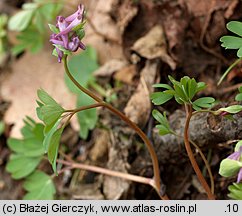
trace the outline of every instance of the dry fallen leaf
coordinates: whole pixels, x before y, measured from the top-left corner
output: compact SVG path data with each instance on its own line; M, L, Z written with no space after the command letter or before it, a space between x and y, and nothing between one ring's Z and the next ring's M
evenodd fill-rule
M128 25L138 13L138 7L134 5L132 1L128 0L124 0L122 4L118 10L118 25L120 29L121 33L123 33Z
M127 62L123 60L115 59L111 59L111 60L107 62L103 65L97 70L94 73L95 76L105 77L109 77L113 75L113 73L114 73L119 70L126 66L127 64Z
M103 192L105 196L106 199L111 200L115 200L120 199L122 195L124 195L128 191L130 184L130 182L126 180L120 178L108 176L104 176L103 188ZM118 143L116 139L115 142L109 149L109 159L107 165L108 169L115 170L120 172L127 173L127 149L122 149L122 151L118 145L117 147Z
M98 164L101 159L106 155L108 151L108 147L110 142L110 138L109 133L107 130L101 129L96 129L94 133L94 145L90 151L89 154L90 159L94 162Z
M27 115L37 120L38 119L35 110L37 106L36 102L37 96L36 89L42 88L45 90L57 101L65 108L70 109L75 107L76 97L69 92L64 82L64 71L63 64L59 64L56 58L51 56L51 50L46 49L36 54L27 53L18 60L16 60L12 65L12 71L6 78L2 83L0 90L4 99L12 102L5 115L4 119L7 124L15 124L11 132L11 136L16 137L20 137L20 129L23 125L23 119Z
M93 1L87 2L87 11L89 11L88 17L89 23L88 21L85 27L86 35L83 41L86 44L90 44L96 48L98 52L99 60L100 63L103 64L110 60L114 58L119 59L124 59L123 55L122 48L119 44L112 41L107 40L103 35L109 37L118 42L121 41L121 38L118 26L112 19L109 13L112 9L113 4L115 4L116 0L109 0L107 1Z
M161 60L165 62L174 70L176 66L176 64L173 59L169 56L167 52L167 48L164 34L163 29L161 26L157 25L151 29L144 37L138 39L133 46L132 49L133 50L143 57L150 59L160 58Z
M187 0L183 2L186 4L189 11L191 13L196 17L201 16L205 16L207 15L209 10L211 10L211 6L213 5L213 11L221 9L227 9L228 7L229 12L225 11L228 13L231 13L232 8L233 8L234 4L237 5L238 1L239 0L229 0L231 1L223 0L219 0L205 1L201 1ZM230 9L230 4L232 7Z
M158 68L158 62L155 60L147 60L144 68L141 72L140 78L140 82L135 92L132 96L124 109L125 115L138 125L144 126L148 120L148 119L150 115L151 105L150 98L150 94L153 90L152 86L154 83L156 75Z
M132 85L134 80L134 77L137 75L136 70L136 65L134 65L132 64L120 69L120 70L115 73L114 78L117 80L121 81L130 85Z

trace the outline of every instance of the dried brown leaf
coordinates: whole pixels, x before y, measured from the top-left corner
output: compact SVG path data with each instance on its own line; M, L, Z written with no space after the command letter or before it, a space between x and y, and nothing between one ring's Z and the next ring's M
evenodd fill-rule
M137 40L133 46L132 49L140 55L148 59L152 59L159 58L163 61L165 62L174 70L176 66L176 64L173 59L169 56L167 52L167 48L164 34L163 29L160 25L157 25L151 29L145 36Z
M137 124L144 126L148 120L150 113L151 107L150 98L150 94L153 90L152 85L154 83L156 75L158 68L158 62L155 60L147 60L146 64L144 68L141 73L140 83L139 84L135 92L132 97L131 97L124 110L125 113L127 117Z
M63 65L58 63L56 58L51 56L51 50L47 49L49 50L44 50L37 54L27 53L13 64L12 68L12 72L3 82L1 86L1 90L3 98L7 100L11 101L11 106L7 111L5 115L4 119L7 124L15 124L11 132L11 136L20 137L20 129L23 125L23 118L27 115L37 120L38 119L35 110L37 106L36 102L37 96L37 89L42 88L44 89L64 107L69 109L75 107L75 96L70 93L67 88L64 82L64 70Z

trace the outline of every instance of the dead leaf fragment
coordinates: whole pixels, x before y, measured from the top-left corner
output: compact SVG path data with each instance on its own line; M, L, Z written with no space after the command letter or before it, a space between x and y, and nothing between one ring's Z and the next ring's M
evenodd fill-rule
M143 57L150 59L160 58L161 60L165 62L174 70L176 66L176 64L172 58L168 55L167 50L163 28L159 25L157 25L151 29L145 36L137 40L133 46L132 45L132 50L133 50Z
M76 99L74 95L70 93L66 86L64 82L64 70L63 65L58 63L56 58L50 56L51 51L48 48L36 54L27 53L12 65L12 72L2 83L0 90L4 99L12 102L4 117L5 122L8 124L15 124L11 132L11 136L16 137L21 137L20 129L23 125L23 120L25 117L27 115L34 119L38 120L35 109L36 109L37 89L42 88L46 91L58 102L65 108L70 109L75 107L75 103Z
M140 83L139 84L136 91L130 99L126 106L124 110L125 115L138 125L140 125L144 126L148 120L150 113L151 106L150 99L150 94L153 90L152 86L155 80L156 75L158 68L158 62L155 60L147 60L144 68L141 73Z
M125 67L116 72L114 76L115 79L128 84L132 85L133 83L134 78L137 73L136 72L136 66L134 65L129 65Z
M116 59L112 59L106 63L99 68L99 69L94 72L94 74L95 76L106 77L112 76L115 72L121 69L127 65L127 62L122 60Z
M133 2L129 0L125 0L121 6L119 7L118 14L118 25L120 29L121 33L123 33L128 25L137 14L138 12L138 7L131 3Z
M94 137L94 145L90 151L89 154L90 159L91 157L92 162L99 162L100 159L105 156L105 155L108 151L108 147L110 140L109 134L107 130L99 129L98 128L95 132Z
M118 199L129 190L130 182L126 180L120 178L108 176L104 176L103 188L103 192L107 200L116 200ZM116 170L125 173L127 173L127 164L126 159L125 159L119 156L123 155L121 154L119 149L114 146L116 145L110 147L109 154L108 168L112 170Z

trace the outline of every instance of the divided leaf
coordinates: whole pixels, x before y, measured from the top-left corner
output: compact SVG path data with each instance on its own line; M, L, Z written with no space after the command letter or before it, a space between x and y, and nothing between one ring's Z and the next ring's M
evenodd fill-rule
M195 79L194 78L190 78L187 76L181 77L180 82L175 80L172 76L168 76L169 79L173 85L173 88L167 84L156 84L152 87L163 88L167 90L160 92L156 92L151 95L151 99L154 104L157 105L161 105L165 103L170 100L174 96L175 100L180 104L189 103L187 104L192 104L192 100L195 95L206 87L205 83L201 82L197 83ZM197 100L193 107L196 109L199 109L199 107L209 107L211 102L207 101L204 100L209 100L209 98L198 100Z
M22 10L11 17L8 24L8 29L20 32L17 36L18 41L19 39L19 44L13 47L12 50L13 55L17 55L21 53L26 50L30 50L32 52L36 52L40 50L43 46L44 42L46 38L45 36L47 31L47 23L52 21L59 13L63 6L63 3L57 2L48 2L39 0L41 1L35 1L32 3L26 3L22 5Z
M26 157L25 155L19 154L12 154L8 163L7 162L6 170L11 173L12 178L15 179L20 179L27 176L33 172L35 170L42 158L43 157Z
M15 31L21 31L25 30L28 26L30 22L34 12L35 11L31 10L27 9L29 10L24 10L19 12L10 18L8 25L9 29Z
M239 90L239 94L236 95L235 100L238 101L242 101L242 86L241 86L237 89Z
M226 25L227 29L236 34L240 36L241 38L242 36L242 22L236 21L231 21Z
M200 110L202 108L211 108L213 104L215 101L215 99L211 97L203 97L201 98L200 98L196 100L192 103L194 109L196 110Z
M17 55L21 53L25 50L29 50L33 53L35 53L39 51L43 47L44 39L41 34L39 34L38 30L33 26L29 26L28 28L21 32L21 34L17 35L17 40L18 38L19 43L13 47L11 51L14 54L12 55Z
M24 197L25 200L50 200L54 199L54 195L56 192L55 186L51 177L47 175L43 172L39 171L36 171L27 178L26 179L23 186L27 193Z
M38 96L41 102L40 104L39 102L39 114L40 114L43 121L46 125L46 126L50 125L53 126L58 120L64 112L65 110L51 97L48 93L41 89L37 91Z
M173 132L170 127L169 123L166 116L166 114L164 111L163 115L157 110L153 110L152 113L153 117L161 124L156 125L156 129L157 128L159 129L159 133L160 135L164 135L168 134L173 133Z
M14 179L19 179L27 176L35 170L41 160L44 153L44 149L42 144L44 137L43 133L44 125L37 123L28 116L24 121L25 124L21 131L24 138L21 139L9 138L7 142L9 147L14 153L11 155L6 167L8 172L10 172Z
M228 189L230 193L228 194L228 198L229 197L236 200L242 200L242 183L233 183L233 185L230 185L228 188Z
M238 36L224 36L220 38L221 43L222 42L221 46L226 48L227 49L238 49L237 55L239 58L242 57L242 26L242 22L236 21L232 21L227 24L227 29L234 33L238 35ZM239 35L241 37L238 37Z
M50 142L48 148L48 158L52 166L54 172L57 174L56 163L56 161L58 154L59 147L61 136L62 133L64 128L63 127L58 129L53 133L53 134L50 139Z
M154 92L156 93L152 93L151 96L152 103L154 103L156 105L161 105L165 103L174 97L172 96L174 95L163 93L165 92Z
M8 141L8 147L13 151L16 153L21 154L27 157L35 157L42 156L44 153L44 149L42 144L42 140L36 140L36 138L30 138L22 140L21 139L9 138Z

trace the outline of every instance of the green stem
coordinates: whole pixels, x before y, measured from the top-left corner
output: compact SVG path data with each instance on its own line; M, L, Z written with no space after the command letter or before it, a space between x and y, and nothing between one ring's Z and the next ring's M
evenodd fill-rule
M224 79L233 68L242 60L242 58L237 59L234 63L233 61L233 65L232 63L229 67L224 73L220 79L217 85L220 85Z
M94 81L90 81L89 83L90 87L91 87L102 96L105 97L107 96L106 91L105 89L95 82Z
M210 113L214 115L215 115L215 111L211 110L200 110L192 112L192 115L196 115L196 114L204 112L206 113Z
M186 114L186 119L184 133L184 141L186 150L191 163L194 170L201 184L205 190L209 199L214 200L215 198L203 175L196 161L191 148L189 140L189 126L192 115L192 109L190 104L185 104Z
M156 191L162 199L168 199L167 195L161 195L161 183L159 165L156 153L154 148L152 144L148 138L142 130L133 122L128 118L121 112L112 106L112 105L105 102L104 101L89 90L80 85L75 79L70 72L67 63L67 56L65 55L63 59L64 60L64 64L65 70L68 76L75 85L83 92L92 98L99 103L102 103L102 105L118 116L124 121L132 128L133 128L140 137L144 142L146 145L151 157L153 166L154 175L155 187Z

